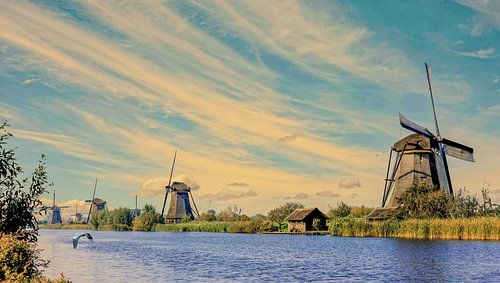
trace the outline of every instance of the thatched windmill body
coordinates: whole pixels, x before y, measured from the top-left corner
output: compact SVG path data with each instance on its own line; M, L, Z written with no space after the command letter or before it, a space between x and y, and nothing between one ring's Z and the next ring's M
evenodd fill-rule
M62 218L61 211L63 208L67 208L70 206L57 206L56 203L56 194L54 190L53 195L53 205L51 206L46 206L44 207L45 209L50 211L49 214L49 219L48 223L51 224L55 224L62 223Z
M191 192L191 188L186 184L182 182L175 182L171 184L172 177L176 159L176 155L177 151L175 151L168 184L166 187L166 191L163 204L161 215L161 219L167 222L172 223L176 223L180 222L187 217L192 220L199 216L198 210L195 203ZM164 219L164 213L167 200L169 192L171 196L170 203L167 214ZM191 204L192 200L194 207L194 212L191 205Z
M429 66L425 64L436 130L436 135L428 129L417 124L409 120L400 114L400 126L415 133L398 140L391 148L382 202L382 207L387 208L398 207L398 199L408 188L414 184L424 184L431 185L444 190L449 194L453 195L453 191L451 179L446 156L451 156L459 159L474 162L473 148L464 145L441 137L438 124L435 110L431 84L430 71ZM395 159L392 158L395 153Z
M97 179L96 177L92 198L89 200L84 201L91 204L90 205L89 210L87 218L87 223L90 223L91 218L99 211L108 209L107 208L107 202L102 199L98 198L95 197L97 185Z

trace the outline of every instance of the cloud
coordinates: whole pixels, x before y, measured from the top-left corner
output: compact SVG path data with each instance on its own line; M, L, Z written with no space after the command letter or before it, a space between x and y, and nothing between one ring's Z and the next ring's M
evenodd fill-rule
M22 81L22 85L27 85L32 83L36 81L38 79L26 79Z
M226 186L231 187L248 187L249 185L248 183L240 182L233 182L226 184Z
M62 208L61 211L63 221L67 220L71 214L73 214L77 211L83 215L85 218L88 213L89 207L89 203L86 203L85 200L72 199L67 201L62 202L58 202L56 198L56 206L60 207L69 206L66 208ZM42 205L44 205L50 207L53 205L53 199L51 198L41 198ZM49 212L50 210L51 209L47 210Z
M234 199L238 199L258 196L258 193L252 190L244 190L233 188L223 188L217 193L213 193L205 194L199 197L201 199L206 199L216 201L224 201Z
M352 178L343 178L345 179L341 179L338 183L338 187L341 188L348 188L346 189L354 188L358 188L362 186L360 181L358 180L360 179Z
M299 137L298 135L286 135L288 136L284 136L278 139L277 138L277 142L281 142L286 143L291 142Z
M324 190L326 191L321 191L316 193L317 196L331 198L335 198L340 197L340 194L336 193L332 192L334 191L328 190Z
M488 47L486 48L475 50L468 52L452 51L457 54L464 56L478 58L482 59L486 59L493 58L495 53L495 49L491 47Z
M306 193L299 193L293 196L285 197L282 199L287 200L295 199L298 200L308 199L309 197L310 196Z
M158 178L150 179L143 183L138 193L141 198L152 198L166 195L165 194L165 188L168 184L169 178L160 177ZM201 187L196 181L187 175L182 174L173 178L172 182L182 182L189 186L193 192L197 190Z

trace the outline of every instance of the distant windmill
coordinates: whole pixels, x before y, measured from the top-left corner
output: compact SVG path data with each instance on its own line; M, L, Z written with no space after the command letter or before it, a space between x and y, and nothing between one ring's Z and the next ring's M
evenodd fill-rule
M87 203L90 203L89 212L87 218L87 223L91 223L90 222L92 215L93 210L95 215L98 211L105 210L107 202L99 198L97 198L95 197L97 185L97 179L96 177L92 198L89 200L84 201Z
M163 204L161 215L161 220L165 219L166 222L171 222L175 223L179 222L186 217L194 219L193 211L191 207L190 200L191 199L193 203L197 217L199 217L199 213L191 193L191 188L183 182L175 182L171 184L172 177L175 164L177 151L175 151L168 184L166 187L166 191ZM166 216L163 218L168 195L171 191L171 196L170 205Z
M460 159L473 162L473 148L461 144L441 137L437 120L431 84L430 67L425 64L437 136L426 128L419 125L409 120L400 114L399 117L401 126L415 133L405 137L394 144L391 148L382 202L382 207L387 208L398 207L398 198L414 183L432 185L440 189L443 189L449 194L453 195L452 184L447 162L446 155ZM396 152L396 157L394 162L392 162L392 153Z
M70 207L68 206L57 206L56 203L56 195L54 190L53 195L53 205L49 207L50 206L45 206L44 208L51 211L49 215L49 219L48 223L51 224L63 223L62 222L61 209Z

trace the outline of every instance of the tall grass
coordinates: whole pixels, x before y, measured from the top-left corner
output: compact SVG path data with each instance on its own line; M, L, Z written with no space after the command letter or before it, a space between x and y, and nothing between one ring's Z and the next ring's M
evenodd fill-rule
M174 223L168 224L157 224L154 230L157 232L223 232L221 233L228 232L229 225L232 223L228 222L210 222L196 221L194 222L183 223L173 224Z
M55 229L74 230L92 230L92 226L91 225L83 224L65 224L60 223L56 224L43 224L39 226L41 230L42 229Z
M199 221L193 221L193 222L173 224L157 224L155 227L155 231L160 232L200 232L245 233L261 233L265 231L273 231L278 229L277 225L271 222L267 221L239 221L227 222L215 221L211 222Z
M496 217L465 218L457 219L420 219L398 220L390 220L379 222L369 222L363 219L348 217L344 218L333 219L330 223L330 231L332 235L337 236L368 237L393 237L410 238L433 239L448 239L471 240L500 240L500 218Z

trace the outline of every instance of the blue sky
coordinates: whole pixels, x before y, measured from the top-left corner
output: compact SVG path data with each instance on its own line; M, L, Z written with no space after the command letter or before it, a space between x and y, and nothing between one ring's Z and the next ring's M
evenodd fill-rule
M175 177L193 184L198 205L204 211L210 200L216 209L236 204L249 214L264 212L286 201L295 200L324 209L341 201L354 205L379 206L390 144L409 133L398 126L398 111L428 127L434 126L425 75L424 62L430 62L438 116L442 135L475 148L477 163L449 160L454 187L466 187L473 192L489 184L494 200L500 201L499 152L500 114L500 4L496 1L207 1L88 1L64 3L57 1L1 1L0 10L0 115L12 125L20 163L29 172L42 152L48 156L49 173L60 202L83 206L82 200L89 198L94 178L99 178L98 196L106 199L111 207L133 206L133 195L139 194L140 203L160 204L174 149L179 150Z

